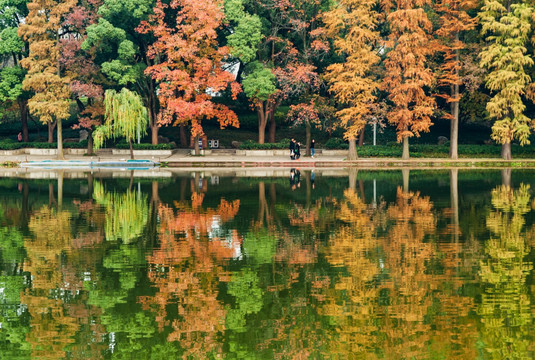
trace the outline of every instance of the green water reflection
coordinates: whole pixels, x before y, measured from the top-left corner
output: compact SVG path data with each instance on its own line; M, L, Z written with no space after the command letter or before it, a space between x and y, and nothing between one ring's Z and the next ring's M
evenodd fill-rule
M391 171L379 172L350 170L337 177L314 171L294 170L285 177L238 177L196 172L163 179L119 178L92 175L74 180L60 174L58 179L33 180L0 178L0 358L5 359L481 359L531 359L535 357L533 250L535 243L535 171Z

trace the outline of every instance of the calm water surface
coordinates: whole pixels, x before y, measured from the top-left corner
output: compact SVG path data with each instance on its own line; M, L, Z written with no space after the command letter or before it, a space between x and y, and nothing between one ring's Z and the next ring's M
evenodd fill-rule
M181 174L165 179L90 177L79 179L28 180L13 178L0 178L0 358L5 359L398 359L531 359L535 357L534 320L535 172L517 170L404 172L349 171L337 177L297 169L283 177L235 177L204 173Z

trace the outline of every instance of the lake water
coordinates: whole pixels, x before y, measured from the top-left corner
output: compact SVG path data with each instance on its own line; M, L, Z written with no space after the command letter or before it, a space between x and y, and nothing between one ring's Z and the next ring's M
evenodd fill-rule
M80 179L60 178L30 180L4 177L0 181L0 359L472 359L531 359L535 357L534 320L535 172L517 170L355 171L326 172L295 169L283 172L284 177L233 176L215 172L179 173L163 179L90 175Z

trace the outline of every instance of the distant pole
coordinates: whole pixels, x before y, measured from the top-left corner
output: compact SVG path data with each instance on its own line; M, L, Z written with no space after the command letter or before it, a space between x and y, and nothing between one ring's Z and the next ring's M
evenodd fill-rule
M374 122L373 127L373 146L376 146L376 130L377 124L378 123Z
M137 143L140 144L140 128L138 125L137 130Z

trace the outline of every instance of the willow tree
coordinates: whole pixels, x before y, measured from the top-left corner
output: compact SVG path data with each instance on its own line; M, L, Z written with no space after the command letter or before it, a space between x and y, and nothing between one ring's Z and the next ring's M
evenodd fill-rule
M110 138L125 137L129 145L131 158L134 159L132 142L138 134L145 135L148 122L148 115L147 110L144 106L141 97L137 94L125 88L118 92L111 90L107 90L104 97L105 115L105 123L97 128L93 134L96 149L101 148L105 140Z
M502 145L502 159L511 160L511 142L516 139L523 145L529 144L530 126L531 120L524 113L526 106L524 102L527 86L532 82L527 70L534 64L531 54L527 54L527 47L530 41L532 17L534 13L533 5L526 1L496 0L485 0L479 16L482 26L482 34L486 35L486 45L480 55L480 66L489 70L486 80L486 86L494 95L486 107L491 118L495 120L493 125L491 138Z
M324 15L325 27L327 36L334 39L334 45L338 54L345 55L345 62L333 64L328 67L326 77L331 85L330 91L334 94L338 101L346 105L343 109L337 112L340 123L345 130L344 137L349 140L349 160L357 159L356 144L356 139L366 124L366 115L370 113L370 107L376 100L374 93L380 85L371 74L371 69L380 59L373 48L380 38L377 30L378 14L374 9L377 4L377 0L340 0L338 6Z
M34 95L29 99L28 106L31 114L39 116L41 122L49 125L49 142L52 142L52 132L55 125L57 129L57 136L58 158L63 160L62 127L61 121L69 117L69 110L71 93L69 87L70 79L63 74L60 64L60 51L62 34L65 30L63 25L65 17L76 4L75 0L60 1L54 0L34 0L28 4L29 12L24 24L19 27L18 34L29 43L29 56L21 60L20 64L28 70L22 85L24 90L33 91Z
M397 142L403 142L403 159L409 159L409 138L414 136L418 137L421 132L428 132L431 125L431 117L436 106L434 98L425 91L434 84L434 75L429 66L428 57L434 53L433 45L431 36L432 24L425 11L424 7L431 5L431 0L382 0L382 5L387 14L387 21L391 31L386 46L391 49L388 53L385 62L386 75L383 82L384 88L389 94L389 98L394 106L387 116L389 122L397 126Z

